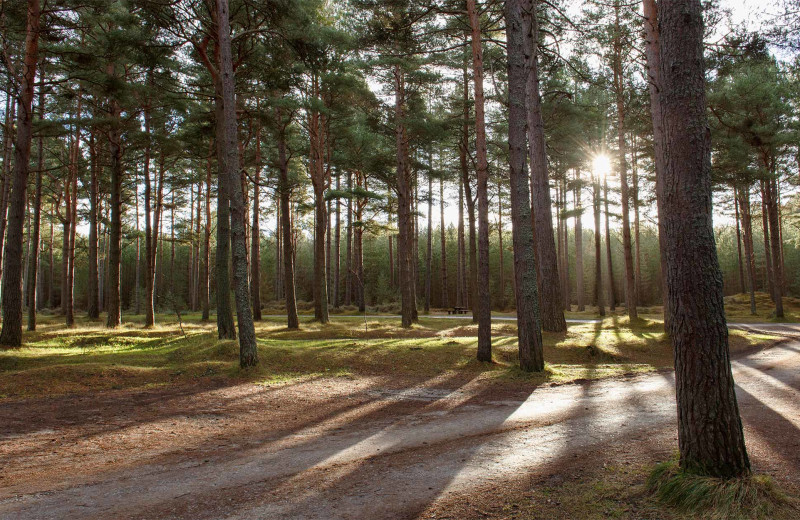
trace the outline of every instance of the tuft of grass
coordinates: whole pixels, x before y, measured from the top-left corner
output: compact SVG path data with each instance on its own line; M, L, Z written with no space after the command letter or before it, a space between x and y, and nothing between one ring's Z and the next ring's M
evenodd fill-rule
M771 519L797 509L776 485L771 478L765 475L753 475L731 479L723 479L701 475L681 469L677 460L675 459L657 465L647 479L647 488L660 503L687 514L700 515L709 520L746 520Z

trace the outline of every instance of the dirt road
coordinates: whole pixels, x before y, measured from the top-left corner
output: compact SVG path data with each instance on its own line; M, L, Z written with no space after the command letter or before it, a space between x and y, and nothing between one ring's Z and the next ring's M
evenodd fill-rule
M647 451L667 455L676 449L673 374L665 372L642 376L520 390L489 385L450 375L415 384L389 379L319 380L272 388L256 385L115 392L100 395L0 403L0 519L126 518L231 519L396 519L421 517L439 502L456 500L479 487L537 474L552 474L565 465L605 463L606 458ZM734 360L734 372L751 455L760 468L796 484L800 478L800 342L789 342Z

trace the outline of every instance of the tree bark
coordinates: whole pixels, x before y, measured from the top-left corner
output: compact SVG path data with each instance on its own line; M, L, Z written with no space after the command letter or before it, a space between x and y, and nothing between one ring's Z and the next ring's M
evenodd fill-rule
M774 302L775 296L775 289L772 253L771 250L771 232L769 226L769 213L767 200L768 196L765 182L760 180L761 200L761 209L763 237L764 245L766 281L767 283L767 291Z
M251 289L251 295L253 314L253 320L258 321L262 320L261 305L261 268L260 245L260 225L259 221L260 213L261 147L261 126L259 122L255 134L255 163L253 185L252 220L251 231L251 246L250 263L251 273L250 277Z
M414 320L416 306L413 273L411 262L411 255L413 247L413 222L411 212L412 196L412 183L410 167L408 161L408 138L405 125L405 105L406 101L405 84L405 73L399 66L395 66L393 73L395 85L395 134L396 156L396 190L398 198L398 264L401 295L401 323L403 328L410 328Z
M750 186L738 188L739 207L741 208L741 213L744 244L746 269L748 282L748 287L750 298L750 309L751 315L756 315L756 303L755 296L756 276L753 239L751 207L750 202Z
M658 224L662 298L665 331L669 331L669 307L667 298L665 233L663 227L663 177L664 165L662 118L660 94L661 87L660 74L661 61L660 56L658 18L656 0L643 0L643 6L645 37L645 51L648 79L648 88L650 100L650 110L654 137L653 141L655 174L656 202Z
M289 179L289 160L287 154L285 129L289 122L284 123L280 109L277 110L278 117L281 127L277 137L279 167L280 219L281 223L284 295L287 315L287 329L299 329L299 323L296 302L293 246L292 239L292 226L290 206L290 200L292 192L292 186Z
M613 264L610 227L609 206L609 192L607 179L604 179L604 199L605 221L606 254L608 266L608 279L609 301L609 308L611 312L615 312L617 297L613 269Z
M253 315L250 309L250 291L247 278L247 243L244 196L239 178L239 160L238 131L236 123L236 85L233 69L233 59L231 53L231 28L228 16L228 0L217 0L217 39L219 46L219 81L222 88L222 97L216 99L222 102L222 133L220 137L221 145L218 149L224 154L222 175L220 180L229 201L230 207L231 246L233 259L233 282L236 305L236 316L239 327L239 365L243 368L251 367L258 364L258 350ZM224 272L219 275L226 276L228 272Z
M432 177L429 173L428 178L428 200L427 223L426 261L425 284L424 309L426 313L430 313L431 303L432 263L432 231L433 233L432 223L433 191Z
M222 138L224 142L220 149L224 152L224 174L221 178L221 184L225 186L225 191L229 197L234 291L239 334L240 358L240 367L245 368L255 366L258 362L258 353L255 333L249 298L245 209L244 198L239 173L238 135L235 96L235 82L231 49L231 27L229 21L228 0L217 0L217 9L219 56L219 73L222 90L222 101L223 131Z
M583 239L582 214L583 210L582 205L581 189L582 189L579 169L575 169L576 178L575 199L575 238L576 260L576 290L577 310L580 312L585 311L585 307L583 253Z
M488 170L483 83L483 59L480 24L476 7L475 0L467 0L467 9L470 22L474 88L475 118L476 159L478 214L478 271L476 293L477 299L475 308L478 325L478 345L477 360L491 362L491 296L489 276L489 229L488 206Z
M341 285L340 273L341 263L341 199L340 195L341 185L341 173L337 169L336 182L336 188L337 194L335 206L335 228L333 262L332 271L333 269L333 304L335 308L339 308L341 303L340 293ZM391 262L391 235L390 237L390 264ZM390 278L391 276L391 267L390 269Z
M617 112L617 128L621 198L623 249L626 280L625 287L626 303L629 319L633 320L638 318L634 269L630 223L630 210L629 205L630 199L627 166L627 144L625 136L625 119L626 115L622 55L622 40L620 24L620 0L615 0L614 6L615 12L614 54L613 59L614 86Z
M606 316L603 293L602 258L601 233L600 213L601 213L600 187L599 180L595 179L593 183L593 201L594 223L595 270L595 303L597 307L599 316Z
M512 239L514 254L515 293L517 313L519 356L521 368L526 371L544 371L544 362L539 311L539 299L529 184L526 160L526 133L527 117L526 88L529 72L525 56L531 49L528 39L531 32L532 0L506 0L505 5L508 56L509 124L509 164L512 229Z
M544 130L541 107L538 63L539 45L539 24L534 7L530 17L530 25L526 43L529 47L526 52L527 64L527 81L526 85L528 136L530 159L532 204L541 308L542 329L546 331L555 332L566 331L566 323L563 310L564 304L558 284L549 282L560 279L555 241L553 234L553 225Z
M447 258L446 245L446 231L444 213L445 202L444 199L444 180L440 176L439 183L440 207L440 225L441 259L442 300L441 305L444 308L449 307L448 280Z
M784 317L783 301L782 297L784 284L783 276L780 227L777 198L777 183L775 177L773 176L764 183L767 196L767 206L770 231L770 239L771 253L773 264L774 283L773 284L773 299L775 303L775 317L780 318Z
M737 245L737 257L739 276L739 293L745 293L746 289L744 270L744 259L742 253L742 242L739 205L739 197L736 188L734 188L734 202L736 231Z
M721 478L731 478L748 474L750 469L735 392L729 357L727 325L724 310L722 276L717 257L712 221L711 154L710 132L707 124L703 54L703 16L700 0L660 0L658 14L661 30L661 99L664 153L670 159L664 162L663 209L667 256L667 280L670 314L670 334L674 348L679 434L680 464L686 470Z
M28 284L27 288L28 310L28 316L27 331L36 331L37 305L37 277L39 269L39 262L41 215L42 191L42 179L44 167L44 153L43 138L41 134L37 137L37 167L33 207L33 214L32 235L29 240L30 246L30 255L28 263ZM38 89L38 99L39 119L44 121L45 108L44 104L45 100L44 85ZM44 78L44 60L42 60L40 77Z
M123 168L122 159L120 107L117 99L112 99L110 103L110 127L108 131L109 154L111 162L110 203L110 210L111 214L109 236L107 300L107 328L117 328L121 323L120 275L121 253L122 205L121 197ZM114 75L115 66L112 62L109 66L109 74Z
M206 170L205 189L205 219L203 229L203 242L202 261L200 265L199 288L202 311L201 321L206 322L210 320L210 268L211 246L211 187L213 142L210 140Z

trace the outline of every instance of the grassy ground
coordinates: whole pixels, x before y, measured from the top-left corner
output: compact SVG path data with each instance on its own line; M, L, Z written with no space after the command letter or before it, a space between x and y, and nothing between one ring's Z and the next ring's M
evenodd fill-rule
M36 333L26 333L23 349L0 351L0 398L37 396L216 380L270 384L316 377L391 376L397 378L422 378L450 372L460 372L493 381L531 384L556 383L657 370L672 367L671 351L662 331L662 322L642 319L632 325L624 318L613 316L595 324L571 324L567 333L545 335L546 373L530 374L518 370L515 322L494 322L494 363L485 365L474 360L477 328L468 320L444 320L423 317L412 329L402 329L394 318L377 318L364 322L363 318L334 317L329 325L321 325L303 317L300 330L286 330L283 318L268 318L257 325L260 366L243 372L238 367L238 347L235 341L217 341L214 323L200 323L198 315L183 316L183 333L174 316L158 316L159 326L144 330L140 317L125 316L125 325L116 330L105 329L102 322L78 321L76 328L64 328L61 317L42 317ZM776 340L772 337L731 331L731 350L738 351Z

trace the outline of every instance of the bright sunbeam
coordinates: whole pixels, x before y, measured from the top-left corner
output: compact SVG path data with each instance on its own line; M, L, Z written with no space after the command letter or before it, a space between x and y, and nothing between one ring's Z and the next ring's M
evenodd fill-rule
M611 173L611 161L609 156L602 153L600 153L595 155L592 161L592 169L594 174L599 177L604 177Z

